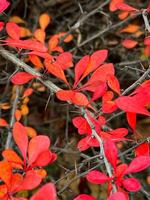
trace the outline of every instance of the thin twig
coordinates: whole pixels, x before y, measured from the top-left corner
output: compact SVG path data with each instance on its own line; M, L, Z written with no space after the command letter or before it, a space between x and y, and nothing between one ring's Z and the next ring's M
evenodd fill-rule
M12 135L11 129L13 128L13 125L15 121L15 111L17 106L19 95L19 86L16 86L16 95L14 101L13 100L12 110L10 124L10 128L9 126L10 130L8 131L8 135L6 140L5 149L7 149L11 147L11 143Z

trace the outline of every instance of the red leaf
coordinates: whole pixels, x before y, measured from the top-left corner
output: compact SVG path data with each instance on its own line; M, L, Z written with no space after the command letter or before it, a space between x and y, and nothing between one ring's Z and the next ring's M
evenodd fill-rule
M9 46L23 49L31 50L41 52L47 52L48 49L47 48L45 45L35 40L31 39L25 40L20 40L8 39L3 41Z
M120 109L126 111L124 112L129 112L141 114L145 115L150 116L150 113L146 110L144 106L145 102L144 103L145 99L146 101L145 96L142 95L140 99L139 100L139 96L137 95L136 95L132 97L126 96L122 96L118 98L115 100L116 104Z
M108 63L110 64L105 64L101 66L92 74L90 78L84 86L85 87L86 85L90 85L94 83L99 81L106 82L108 74L110 74L114 75L114 67L112 63Z
M0 119L0 127L5 127L9 125L5 119L1 118Z
M119 95L120 95L120 85L118 79L112 74L108 74L107 79L108 86L115 92Z
M7 24L6 22L6 31L9 36L10 37L15 40L19 40L20 38L21 32L20 28L16 23L12 22L8 22Z
M94 101L98 99L104 95L106 93L107 89L107 85L104 81L101 85L100 83L100 86L96 88L94 92L92 97L92 101Z
M44 151L40 154L39 155L35 161L32 165L33 168L33 166L36 167L43 167L49 164L52 158L52 154L50 150L46 150L48 151Z
M117 108L116 103L113 101L105 101L107 102L102 102L102 112L106 113L110 113L114 112Z
M11 4L6 0L1 0L0 3L0 13L2 13L5 9L6 11L7 7Z
M30 199L31 200L57 200L56 190L54 184L52 183L48 183L46 184L39 189Z
M63 101L69 101L74 104L82 106L86 106L90 103L89 102L86 96L83 94L82 93L70 90L59 90L56 94L57 98Z
M86 56L85 56L80 60L79 61L75 66L75 80L73 88L76 88L77 84L78 86L79 80L81 77L86 68L87 68L90 58L87 54Z
M16 143L21 152L24 159L25 161L26 159L27 150L28 144L28 138L26 129L20 122L16 122L14 123L13 132L13 136L14 140Z
M55 76L63 81L69 86L69 84L65 76L64 71L59 67L61 66L56 66L51 63L49 59L45 59L45 63L44 61L45 66L49 73L53 74Z
M122 43L122 44L125 48L130 49L135 48L133 47L137 46L138 42L134 40L129 39L125 39Z
M149 3L147 8L147 12L150 13L150 3Z
M0 22L0 30L1 32L4 28L5 24L4 22Z
M78 116L80 117L77 117L73 118L72 123L73 121L73 125L77 128L78 128L78 133L82 135L85 134L91 135L92 131L90 126L85 118Z
M88 144L88 140L89 141L91 137L88 136L82 139L78 142L77 147L79 150L80 151L84 151L88 149L89 147L90 149L90 145Z
M85 77L90 73L98 68L106 59L108 55L108 50L99 50L95 52L91 55L89 63L84 72L81 78L81 80Z
M72 54L69 52L64 52L60 54L57 58L56 62L54 64L55 66L59 65L60 66L62 70L67 70L65 69L69 68L73 66L72 59Z
M35 188L40 184L42 180L41 176L40 176L34 172L34 170L30 171L27 171L25 177L24 177L22 182L18 188L17 187L17 191L26 190L31 190Z
M150 156L139 156L135 158L134 158L130 164L125 172L125 174L134 173L141 171L149 167L150 165Z
M140 156L150 156L150 148L149 144L145 142L145 143L142 144L135 148L135 153L137 157Z
M30 140L28 148L28 157L29 157L28 161L28 165L30 165L36 161L40 155L42 153L48 150L50 145L50 141L48 137L43 135L39 135L35 137Z
M126 114L128 123L133 130L134 132L136 128L136 113L127 112Z
M19 72L15 74L11 79L11 81L13 84L20 85L27 83L34 78L36 78L36 76L34 76L26 72Z
M139 181L135 178L126 178L128 179L124 179L122 182L123 185L126 190L133 192L135 192L141 189L141 185Z
M9 162L8 162L4 160L5 161L0 161L0 179L3 180L3 181L9 188L10 184L10 183L12 175L12 168Z
M101 172L97 170L92 170L94 171L90 171L86 176L87 180L92 183L97 184L102 184L109 181L110 180L112 179Z
M116 176L118 181L122 181L122 179L126 170L128 167L128 165L126 164L119 164L121 165L117 166L116 171Z
M112 194L107 200L128 200L123 192L116 192Z
M133 11L137 11L139 10L127 4L123 3L118 3L116 6L119 10L131 12Z
M128 130L125 128L118 128L109 132L108 133L115 137L123 138L124 137L128 134Z
M144 40L144 44L147 46L150 46L150 37L146 37Z
M116 168L117 162L118 152L117 148L114 142L110 140L106 140L104 144L104 148L106 157L113 167L115 170Z
M73 199L76 200L97 200L95 198L89 195L85 194L81 194L79 195L75 198Z

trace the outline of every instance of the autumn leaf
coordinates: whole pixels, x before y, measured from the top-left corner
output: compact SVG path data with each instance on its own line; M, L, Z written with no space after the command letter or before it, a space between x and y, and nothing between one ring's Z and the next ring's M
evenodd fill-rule
M106 157L113 167L115 169L116 169L117 161L118 154L118 150L114 142L110 140L106 140L104 144L104 148ZM110 150L111 148L111 152Z
M73 124L77 129L78 127L78 133L82 135L85 134L91 135L92 131L91 128L86 119L80 116L73 118L73 121L72 119Z
M9 188L10 184L10 183L12 175L12 168L9 162L5 160L4 161L0 161L0 179L4 181L4 182Z
M45 200L57 200L57 196L55 187L53 183L47 183L39 189L30 199L31 200L42 200L40 199Z
M73 199L76 200L97 200L95 198L89 195L85 194L81 194L79 195L75 198Z
M11 82L16 85L21 85L27 83L34 78L36 78L36 76L34 76L26 72L20 72L16 73L11 79Z
M129 165L125 172L125 174L134 173L141 171L149 167L150 165L150 156L139 156L135 158L134 158Z
M19 40L21 35L21 31L20 28L16 23L12 22L8 22L6 25L6 31L9 36L10 37L15 40Z
M40 42L44 44L45 42L46 34L44 30L42 29L36 29L34 33L34 37Z
M128 200L126 197L124 193L120 192L116 192L112 194L107 200Z
M146 142L142 144L141 144L137 147L135 149L135 153L137 157L140 156L150 156L150 145Z
M109 87L115 92L119 95L121 94L120 89L120 85L118 79L112 74L108 74L107 77L107 82Z
M111 0L109 4L109 10L112 12L116 11L117 9L118 11L117 4L119 3L123 3L125 1L123 0Z
M127 190L131 192L135 192L141 189L141 185L139 181L135 178L128 178L126 179L125 179L122 181L123 187Z
M30 141L28 147L28 165L30 165L35 162L39 155L45 151L47 151L48 150L50 145L50 141L48 137L43 135L38 135L40 136L33 137ZM36 148L36 152L35 150Z
M51 63L49 59L45 59L44 63L46 68L48 71L48 72L52 74L66 83L66 85L70 86L69 85L69 84L65 76L64 71L59 67L61 66L56 66Z
M90 182L96 184L102 184L109 181L110 180L112 179L101 172L97 170L93 170L91 171L86 175L86 179Z
M7 39L2 42L6 43L6 45L13 47L19 48L23 49L36 51L39 52L47 52L47 50L48 50L46 46L40 42L37 41L32 39L22 40Z
M64 52L60 54L59 55L56 59L56 62L52 63L57 67L58 66L59 67L63 70L66 70L68 68L73 67L72 58L72 54L69 52Z
M5 119L1 118L0 119L0 127L7 127L9 125Z
M119 32L124 33L134 33L138 31L140 27L139 25L134 24L130 24L126 27L124 28Z
M51 17L46 13L42 13L44 14L41 14L39 18L39 22L41 29L45 30L50 23L51 21Z
M19 148L19 149L21 152L24 159L25 161L26 159L27 150L28 144L28 139L27 132L24 126L19 122L15 122L13 128L13 136L14 140Z
M77 88L75 87L77 86L82 75L86 68L87 68L90 58L87 54L86 56L85 56L80 60L79 60L75 66L75 80L73 88Z
M132 12L135 11L140 11L135 8L127 4L123 3L117 3L116 5L117 9L124 11Z
M1 0L0 3L0 13L1 13L5 10L7 9L10 4L7 0Z
M129 39L125 39L122 43L122 44L125 48L130 49L135 48L133 47L137 46L138 42L137 42L134 40Z

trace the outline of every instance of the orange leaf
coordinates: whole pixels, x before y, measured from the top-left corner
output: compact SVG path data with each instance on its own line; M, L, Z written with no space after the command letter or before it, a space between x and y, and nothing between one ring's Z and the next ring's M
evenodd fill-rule
M65 43L68 43L73 40L73 37L70 33L64 40Z
M21 33L20 28L16 23L12 22L8 22L6 25L6 31L11 38L15 40L19 40Z
M119 95L121 94L120 91L120 85L118 80L114 75L110 74L108 74L107 79L108 86L115 92Z
M34 36L38 41L39 41L44 44L46 35L45 31L42 29L37 29L36 31L35 29Z
M30 30L24 27L20 27L20 36L21 38L28 37L32 36L32 34Z
M5 195L6 197L7 191L7 186L5 184L1 184L0 187L0 198L3 199L4 199Z
M69 84L66 78L63 70L58 66L57 67L52 64L49 60L50 59L45 59L44 63L46 68L48 71L48 72L52 74L63 81L69 86Z
M13 136L14 140L19 148L21 152L24 159L25 161L26 159L27 150L28 144L28 139L27 132L25 128L21 123L17 122L14 123L13 132Z
M26 23L23 19L18 16L13 16L9 18L9 22L13 22L17 24L21 23L22 24L26 24Z
M29 96L33 93L33 89L31 88L27 88L24 92L22 98L24 98Z
M10 186L10 184L12 173L12 168L9 162L8 162L4 160L5 161L0 161L0 177L4 182L7 186Z
M133 33L137 32L140 28L140 26L138 25L132 24L130 24L119 32L124 33Z
M27 131L28 136L32 138L36 136L37 134L36 130L34 128L30 127L25 127Z
M27 105L22 105L21 108L21 114L24 116L28 115L29 111L29 109Z
M125 39L122 43L122 45L126 48L131 49L135 47L135 46L139 43L135 41L130 39Z
M8 162L22 165L23 163L23 162L16 152L10 149L7 149L3 151L2 154L2 155Z
M50 23L51 21L51 17L46 13L42 13L44 14L41 14L39 18L39 22L41 29L45 30Z
M2 118L0 118L0 127L4 127L8 126L8 124L6 120Z
M30 55L29 53L29 60L34 64L36 68L43 68L43 65L39 57L35 55Z
M20 121L22 115L20 110L18 108L15 112L15 117L17 121Z
M116 5L119 3L123 3L125 1L123 0L111 0L109 6L109 10L112 12L117 11L115 10L119 10L118 9Z
M51 52L52 50L53 52L53 48L54 50L57 46L59 42L58 38L56 36L52 36L49 40L48 42L48 46Z
M120 14L118 16L119 19L122 20L123 20L128 17L129 13L128 11L124 11L120 12Z

